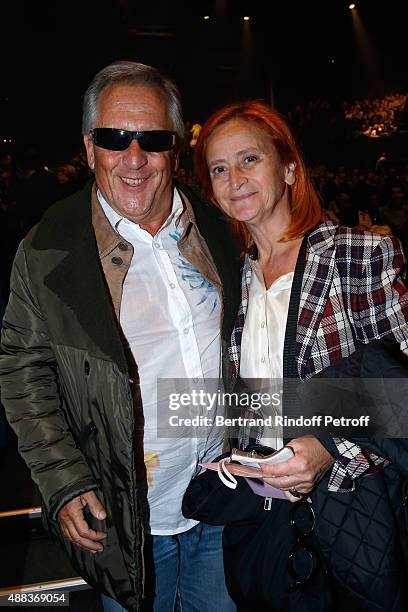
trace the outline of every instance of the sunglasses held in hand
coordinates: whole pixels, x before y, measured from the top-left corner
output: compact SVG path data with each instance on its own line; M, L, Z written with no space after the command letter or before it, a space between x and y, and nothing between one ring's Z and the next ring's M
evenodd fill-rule
M112 151L124 151L129 147L133 139L137 140L141 149L147 152L161 152L173 149L176 143L176 134L174 131L162 130L140 131L131 131L114 128L95 128L90 131L94 145Z

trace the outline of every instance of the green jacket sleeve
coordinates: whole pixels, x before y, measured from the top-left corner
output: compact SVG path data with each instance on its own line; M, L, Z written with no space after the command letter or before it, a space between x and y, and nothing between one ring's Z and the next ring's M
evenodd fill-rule
M78 495L97 487L95 480L67 425L59 391L57 366L48 335L44 317L37 303L28 272L24 241L20 245L14 262L11 280L11 292L3 323L0 353L0 374L1 400L5 407L7 417L18 438L19 451L30 470L33 480L38 485L45 504L53 520L63 505Z

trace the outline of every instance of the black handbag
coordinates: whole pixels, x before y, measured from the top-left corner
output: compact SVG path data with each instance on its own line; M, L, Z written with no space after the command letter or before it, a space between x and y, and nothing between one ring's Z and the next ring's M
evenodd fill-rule
M219 478L217 472L208 470L192 479L184 495L182 505L182 512L185 517L213 525L226 525L230 523L236 523L255 520L264 514L265 498L254 494L244 478L237 478L237 487L234 491L225 486ZM228 457L230 453L226 453L218 457L215 461Z
M219 478L217 472L207 470L192 480L183 498L182 510L183 516L214 525L225 525L223 536L223 547L225 578L228 591L236 603L239 611L253 610L256 605L262 610L293 612L331 612L332 606L327 571L314 533L307 535L307 542L302 542L315 556L316 566L311 577L303 584L293 587L297 577L291 573L290 557L298 547L297 533L291 525L291 511L295 505L286 500L266 498L254 494L244 478L237 477L237 488L233 490L226 487ZM224 453L218 460L229 455Z

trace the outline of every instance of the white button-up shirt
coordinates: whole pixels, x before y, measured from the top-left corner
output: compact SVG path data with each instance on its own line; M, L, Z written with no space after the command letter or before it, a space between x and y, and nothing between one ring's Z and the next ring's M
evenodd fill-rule
M250 261L253 271L250 284L248 306L243 331L241 347L240 377L247 381L249 386L253 391L269 393L278 393L282 390L284 342L291 290L294 273L290 272L279 277L266 289L262 272L256 261ZM261 443L279 450L283 445L282 426L271 429L265 428L263 434ZM264 417L282 414L281 406L275 408L271 407L263 410ZM251 383L249 379L263 379L255 381Z
M210 461L222 452L222 431L211 438L195 437L192 429L189 438L164 438L157 435L157 378L191 379L220 378L220 333L221 299L217 289L208 281L180 253L177 244L183 233L180 217L184 208L179 193L174 189L172 212L156 235L152 236L138 225L120 215L110 207L99 191L98 198L110 223L134 248L133 258L124 282L120 313L120 324L138 367L144 416L144 454L153 453L152 481L149 485L148 495L151 533L157 535L177 534L189 529L198 522L184 518L181 512L182 497L200 462Z

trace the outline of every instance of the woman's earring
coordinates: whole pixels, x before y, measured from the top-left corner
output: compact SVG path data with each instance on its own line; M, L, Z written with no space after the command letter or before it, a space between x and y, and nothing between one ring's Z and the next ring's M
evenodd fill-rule
M293 185L295 183L296 179L296 166L295 162L291 162L287 167L286 170L285 182L289 185Z

